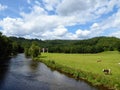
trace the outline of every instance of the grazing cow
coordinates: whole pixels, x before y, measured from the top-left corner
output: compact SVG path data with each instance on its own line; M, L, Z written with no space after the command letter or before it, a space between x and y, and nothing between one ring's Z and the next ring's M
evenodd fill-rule
M103 72L108 75L109 74L111 74L111 69L103 69Z
M97 62L102 62L102 60L97 60Z

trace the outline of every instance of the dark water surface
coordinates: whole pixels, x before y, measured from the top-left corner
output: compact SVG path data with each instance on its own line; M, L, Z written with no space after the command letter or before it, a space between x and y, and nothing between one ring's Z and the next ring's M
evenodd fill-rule
M83 81L78 81L72 78L70 78L62 74L57 71L53 71L44 64L36 61L32 61L31 59L25 57L24 54L19 54L15 57L14 57L10 60L5 61L1 63L0 64L0 90L98 90L98 89L89 85Z

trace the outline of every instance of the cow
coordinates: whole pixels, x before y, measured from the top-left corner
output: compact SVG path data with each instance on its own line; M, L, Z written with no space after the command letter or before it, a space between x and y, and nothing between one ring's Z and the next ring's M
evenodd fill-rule
M98 58L97 62L102 62L101 58Z
M111 73L111 69L103 69L103 71L106 75L110 75Z
M97 62L102 62L102 60L97 60Z

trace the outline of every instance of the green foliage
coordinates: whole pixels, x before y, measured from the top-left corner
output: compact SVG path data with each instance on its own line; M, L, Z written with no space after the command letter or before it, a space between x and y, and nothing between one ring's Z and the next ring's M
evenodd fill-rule
M12 45L12 52L13 54L17 54L18 52L18 44L15 42L13 42Z
M120 52L120 41L118 44L117 50Z
M31 56L33 58L38 57L36 56L40 55L40 48L36 42L33 42L31 46L28 48L27 46L24 51L24 52L26 56Z
M10 37L10 39L18 43L18 45L20 45L22 47L27 48L25 47L29 48L30 48L30 47L32 44L33 43L42 48L48 48L49 50L49 52L56 53L97 53L105 51L111 51L118 50L120 51L119 49L120 45L120 39L113 37L97 37L89 39L83 40L44 40L44 41L36 39L28 39L22 38Z
M39 50L39 46L37 46L34 44L32 44L32 45L29 49L30 54L32 58L36 57L40 54Z
M0 31L0 58L4 58L5 56L5 58L10 56L13 55L17 54L19 52L23 52L23 49L20 44L19 44L15 41L11 40L10 38L3 35L2 34Z
M120 52L120 47L118 47L118 51Z
M25 47L27 48L24 48L25 57L26 56L30 56L29 48Z
M0 33L0 59L4 57L6 57L10 56L10 55L12 51L12 42L9 40L10 39L5 36L1 34L3 33Z

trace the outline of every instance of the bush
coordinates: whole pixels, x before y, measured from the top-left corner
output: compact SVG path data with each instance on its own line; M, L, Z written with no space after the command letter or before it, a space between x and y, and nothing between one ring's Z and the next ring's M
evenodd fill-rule
M32 56L30 57L34 58L41 54L40 49L41 48L37 45L33 43L30 48L25 48L25 51L24 52L26 56Z

